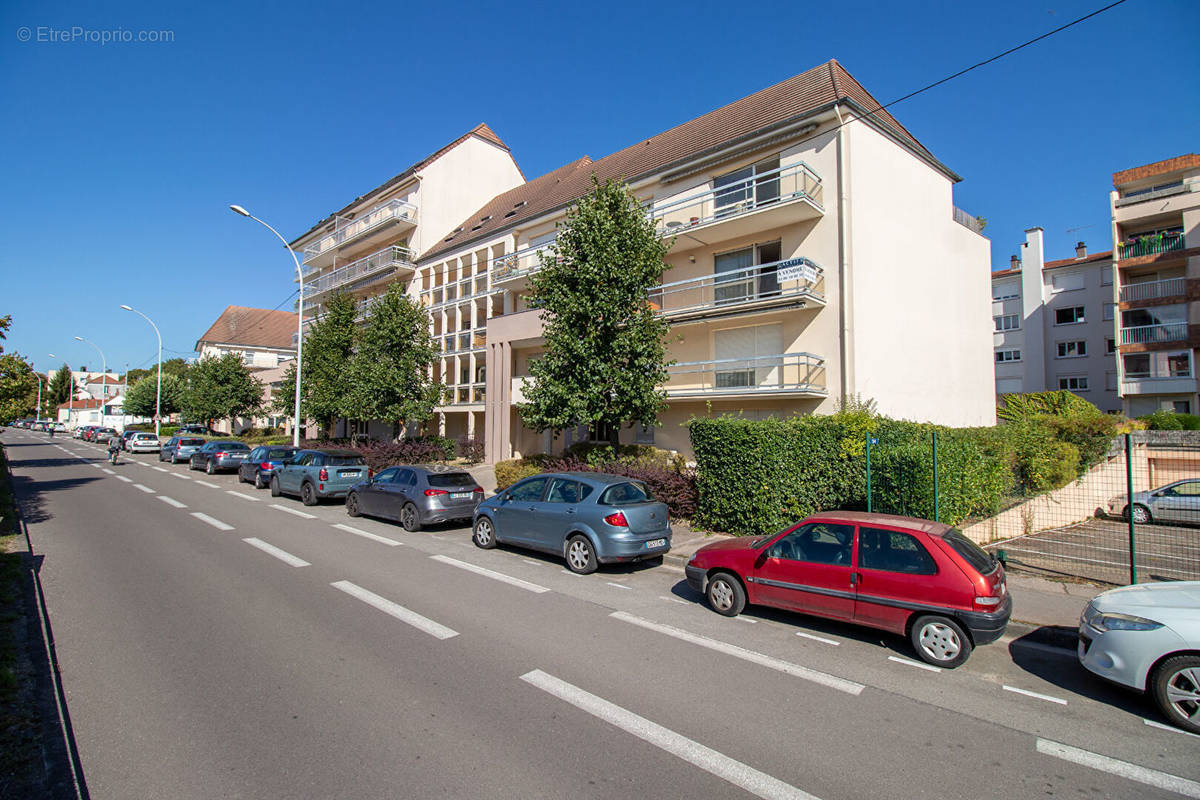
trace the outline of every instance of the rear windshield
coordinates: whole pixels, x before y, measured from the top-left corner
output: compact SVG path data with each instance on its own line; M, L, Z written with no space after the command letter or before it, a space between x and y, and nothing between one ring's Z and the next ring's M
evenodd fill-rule
M602 505L620 505L651 501L654 499L647 485L638 480L613 485L607 488L601 496L598 502Z
M354 466L361 466L365 464L364 459L360 456L326 456L325 461L326 465L335 467Z
M201 446L205 444L205 440L201 438L185 438L178 441L178 445L183 446Z
M140 434L135 434L134 439L157 439L158 437L153 434L143 433L138 433Z
M221 449L229 451L234 451L249 450L248 446L242 443L234 442L221 442L219 443L213 443L215 447L219 447Z
M271 460L280 459L285 459L289 458L293 455L293 451L286 449L276 449L269 451L267 458Z
M979 572L985 575L993 571L998 563L994 556L980 547L956 529L950 529L943 536L944 541L971 566Z
M442 488L473 487L476 483L473 477L467 473L442 473L428 475L428 482L431 487Z

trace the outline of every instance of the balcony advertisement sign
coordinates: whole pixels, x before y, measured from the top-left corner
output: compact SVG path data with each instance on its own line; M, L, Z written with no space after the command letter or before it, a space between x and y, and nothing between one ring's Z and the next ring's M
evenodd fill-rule
M803 281L811 283L815 283L818 277L816 268L807 259L801 258L780 261L777 270L777 278L778 282L791 281Z

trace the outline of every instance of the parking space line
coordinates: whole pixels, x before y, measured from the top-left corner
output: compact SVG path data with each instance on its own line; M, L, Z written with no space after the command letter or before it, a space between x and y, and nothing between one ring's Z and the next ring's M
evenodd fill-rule
M524 558L519 559L528 564L539 566L546 566L545 562L540 562L532 559Z
M134 484L134 488L138 489L146 493L153 494L155 490L151 489L151 488L141 484Z
M606 584L613 587L625 590L632 590L632 587L627 586L622 584L610 581L607 581Z
M1128 548L1111 548L1093 544L1067 541L1046 538L1035 540L1040 544L1055 544L1095 551L1103 551L1121 553L1128 553ZM1137 554L1145 558L1166 559L1194 563L1195 558L1169 555L1150 549L1144 548ZM1019 547L1015 548L1006 548L1015 551L1045 555L1049 557L1061 557L1058 553L1039 551ZM1071 558L1063 554L1063 558Z
M934 666L894 656L888 656L888 660L898 663L937 673L944 671L941 668Z
M1004 684L1002 687L1003 690L1054 703L1062 705L1069 705L1067 700L1035 692Z
M253 537L243 539L244 542L288 564L293 567L302 567L311 566L310 562L305 561L260 539Z
M405 623L441 640L452 638L458 635L458 632L427 618L348 581L337 581L329 585Z
M278 504L271 504L270 507L293 515L308 519L316 519L315 515L310 514Z
M836 646L840 646L840 642L835 640L815 635L802 631L798 631L795 635L808 639Z
M762 798L801 800L818 800L816 797L732 758L540 670L533 670L521 676L521 680L595 717L750 793Z
M430 559L489 578L535 593L544 593L551 590L546 587L472 564L441 555L432 555Z
M1038 738L1036 742L1037 752L1134 781L1177 793L1187 797L1200 798L1200 783L1180 777L1063 744L1049 740Z
M403 543L399 541L344 524L338 523L332 525L332 527L367 539L391 546L401 546Z
M1142 719L1145 725L1159 729L1200 739L1200 734L1192 733L1173 726L1168 725L1155 721L1147 719Z
M864 690L864 685L832 675L788 662L753 651L670 626L654 622L623 612L618 611L610 614L612 618L622 621L756 664L856 696Z
M89 466L90 466L97 469L103 469L99 465L94 463L90 463Z
M733 618L742 622L754 624L757 624L758 620L757 620L740 615Z
M260 502L262 499L255 497L236 491L232 490L226 490L226 493L239 498L253 502Z
M210 482L196 479L195 482L197 485L201 485L209 488L220 489L219 485Z
M680 598L665 596L659 596L659 599L666 600L677 603L687 605L693 605Z
M159 495L158 498L159 499L167 504L177 508L188 508L185 504L166 496Z
M170 471L168 469L161 467L156 466L152 468L156 471L157 471L165 473L169 473Z
M172 477L174 477L186 480L193 480L190 476L180 473L171 473Z
M223 531L234 530L234 526L227 524L208 515L198 512L191 512L191 516L213 527Z

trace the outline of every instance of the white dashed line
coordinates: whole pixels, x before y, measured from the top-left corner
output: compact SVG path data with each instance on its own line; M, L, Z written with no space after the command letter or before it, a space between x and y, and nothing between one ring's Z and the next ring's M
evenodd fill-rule
M1168 791L1172 791L1187 797L1200 798L1200 783L1176 776L1045 739L1038 738L1036 744L1037 752Z
M221 488L216 484L210 482L196 479L195 484L200 485L210 488L216 489Z
M804 800L818 800L814 796L623 708L540 670L534 670L521 676L521 680L601 720L610 724L750 793L762 798Z
M348 581L339 581L330 584L335 588L397 619L441 640L452 638L459 634L455 631Z
M679 598L666 596L659 596L659 599L665 600L685 605L693 605L686 601Z
M763 654L666 625L654 622L623 612L618 611L610 614L612 618L663 634L793 676L826 686L856 696L864 690L864 685L832 675L788 662Z
M190 476L180 473L171 473L172 477L175 477L180 479L189 480L193 480Z
M90 466L97 469L102 469L98 464L92 463L88 465Z
M1003 690L1042 700L1066 706L1068 704L1067 700L1027 690L1022 689L1008 685L1002 685Z
M138 489L146 493L154 494L154 490L144 485L140 484L134 484L134 488Z
M446 564L520 588L535 593L544 593L550 591L548 588L462 561L441 555L432 555L430 559Z
M366 531L347 525L338 523L332 525L332 527L358 536L390 546L401 546L403 543L393 539Z
M310 563L257 538L252 537L243 539L244 542L288 564L293 567L303 567L310 566Z
M829 645L840 646L840 642L835 640L807 633L802 631L800 632L796 632L796 635L808 639L821 642Z
M205 514L198 512L192 512L191 516L213 527L223 531L233 530L234 526L230 525Z
M271 504L270 507L293 515L308 519L316 519L315 515L310 514L278 504Z
M520 559L525 563L537 566L545 566L545 562L540 562L536 560L525 558Z
M171 472L167 469L162 467L156 467L158 466L152 468L156 471L157 471L165 473Z
M109 475L115 475L115 473L113 470L106 468L102 468L103 472Z
M617 583L616 582L608 581L606 584L613 587L625 590L632 590L632 587Z
M739 615L733 619L735 619L742 622L754 624L757 624L758 620Z
M888 656L888 660L914 667L920 668L927 671L938 673L942 672L942 669L932 665L924 664L914 661L894 656Z
M259 498L244 494L240 492L232 490L226 490L226 493L239 498L253 502L260 502L260 498Z
M132 483L133 479L120 475L116 475L117 479L123 482Z
M159 499L167 504L177 508L184 508L188 507L185 504L166 496L159 495L158 498Z

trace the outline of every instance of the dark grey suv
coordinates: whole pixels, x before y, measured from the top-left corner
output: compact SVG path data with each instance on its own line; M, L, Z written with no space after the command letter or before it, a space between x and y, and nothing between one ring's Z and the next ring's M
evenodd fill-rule
M478 504L484 497L484 491L467 471L455 468L435 465L397 466L384 469L377 475L352 487L346 498L347 513L351 516L368 515L399 521L407 531L419 531L423 525L434 524L454 520L470 521Z

